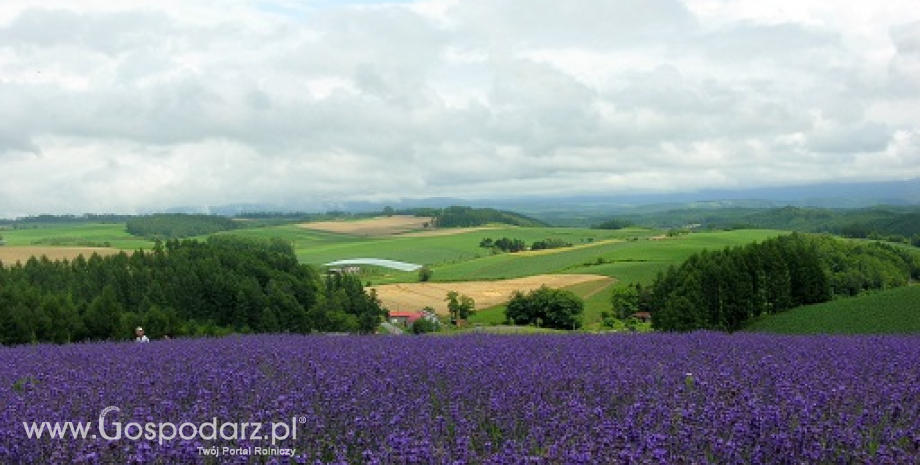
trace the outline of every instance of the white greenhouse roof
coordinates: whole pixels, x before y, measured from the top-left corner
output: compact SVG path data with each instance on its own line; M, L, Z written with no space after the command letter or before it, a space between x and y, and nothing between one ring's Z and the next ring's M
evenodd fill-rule
M385 259L365 258L360 258L356 259L348 259L331 262L324 265L325 266L337 266L360 265L368 265L377 266L394 269L402 271L415 271L422 267L422 265Z

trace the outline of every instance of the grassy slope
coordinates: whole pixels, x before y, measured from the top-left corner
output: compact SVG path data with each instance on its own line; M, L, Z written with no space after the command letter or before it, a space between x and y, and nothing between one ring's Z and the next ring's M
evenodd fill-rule
M453 235L418 237L363 237L313 231L291 225L235 231L231 234L251 235L268 237L277 236L293 241L299 258L303 262L317 265L341 259L356 258L382 258L436 266L442 266L489 256L489 251L479 247L479 242L487 236L494 239L505 237L521 239L529 243L551 237L562 239L577 245L584 244L589 238L598 241L649 233L643 230L606 231L586 229L556 228L525 228L501 226L491 230L472 231Z
M279 237L292 241L301 261L311 264L320 264L339 259L369 257L390 259L430 265L435 269L434 281L447 281L509 278L551 273L584 273L599 274L618 278L622 282L649 282L658 271L673 263L678 263L691 254L705 248L714 249L760 240L780 234L776 231L757 231L751 230L694 234L677 239L660 241L644 240L657 232L639 229L629 229L614 231L573 228L538 228L498 227L493 230L481 230L446 236L369 238L308 230L292 225L285 225L241 230L225 233L262 237ZM152 247L152 243L126 234L123 224L82 223L78 224L40 226L35 229L5 230L1 233L9 246L30 245L57 240L66 245L76 245L80 242L110 243L112 247L129 250ZM531 242L551 237L570 241L575 247L546 252L492 255L477 245L484 237L499 238L505 236ZM394 280L413 281L417 278L414 272L396 276ZM628 242L622 240L631 237L640 237L638 241ZM597 264L599 257L603 263Z
M615 283L611 281L597 281L578 284L564 288L573 292L584 300L585 304L584 321L588 322L599 321L601 312L610 311L610 293ZM505 307L504 304L479 310L468 320L473 324L494 325L503 324Z
M763 317L750 324L747 329L751 331L783 333L790 334L860 334L883 333L913 333L920 332L920 286L912 286L814 305L796 308L780 314Z
M699 233L668 240L656 241L642 239L632 242L619 242L596 244L590 247L571 249L559 249L556 253L534 255L526 254L504 254L435 267L434 279L440 281L482 279L505 279L547 273L575 273L598 274L616 278L623 282L650 282L657 272L672 264L678 264L692 254L705 249L716 249L763 240L782 233L777 231L759 230L740 230L725 232ZM603 263L597 264L599 257Z
M593 247L535 256L504 254L435 269L435 276L443 280L459 275L478 276L483 279L505 276L509 278L541 273L580 273L605 275L616 278L617 282L596 290L597 284L591 283L581 284L568 288L585 300L584 322L588 325L600 321L601 312L610 311L610 294L613 287L634 282L650 283L658 272L673 264L677 265L690 255L704 249L712 250L760 241L783 233L778 231L762 230L739 230L727 232L698 233L671 240L653 241L641 239L634 242L620 242L609 244L598 244ZM501 324L504 319L504 305L480 310L470 319L471 323L487 324ZM596 266L596 258L601 258L606 262Z
M78 224L40 225L29 229L11 229L0 232L8 246L47 245L52 241L59 241L61 246L80 246L80 242L89 242L98 243L109 242L111 247L126 250L135 250L141 248L152 248L153 242L137 238L125 232L125 224L80 223Z
M574 228L535 228L501 227L446 236L369 238L306 230L293 225L235 231L229 234L269 237L276 236L293 241L300 261L316 265L347 258L382 258L429 265L434 269L433 281L456 281L511 278L554 273L588 273L614 277L623 282L650 282L661 269L680 262L690 255L704 249L716 249L762 240L782 233L777 231L753 230L698 233L679 238L659 241L645 240L658 232L640 229L610 231ZM559 249L547 252L492 255L477 245L484 237L497 238L505 236L531 242L549 237L560 238L574 244L573 248ZM417 281L415 273L387 272L385 276L373 276L374 283ZM637 241L624 241L631 237L639 237Z
M693 234L676 239L656 241L646 239L658 233L650 230L632 229L613 231L573 228L528 228L500 226L492 230L483 230L443 236L371 238L308 230L292 225L283 225L240 230L224 233L260 237L279 237L292 241L301 261L316 265L339 259L367 257L384 258L432 265L435 271L434 281L449 281L510 278L553 273L582 273L606 275L617 279L618 283L598 287L597 282L573 286L571 290L586 299L585 322L599 320L600 313L609 309L609 294L613 286L633 282L650 282L657 272L703 249L715 249L762 240L782 233L777 231L747 230ZM112 247L129 250L153 247L151 242L133 237L125 232L123 224L82 223L78 224L40 226L36 229L6 230L1 232L10 247L57 240L74 245L78 242L109 242ZM573 243L575 247L546 252L492 255L478 246L481 239L488 237L495 239L508 236L530 242L553 237ZM481 310L471 321L495 325L503 320L503 306ZM416 273L388 273L387 277L374 277L375 282L417 281ZM635 241L625 241L632 237L640 238Z

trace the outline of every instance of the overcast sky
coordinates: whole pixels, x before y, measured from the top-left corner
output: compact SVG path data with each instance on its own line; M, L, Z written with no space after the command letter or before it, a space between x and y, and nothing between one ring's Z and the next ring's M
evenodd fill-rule
M790 185L818 182L898 180L920 177L920 4L915 0L845 1L833 0L446 0L402 2L287 0L2 0L0 14L0 217L42 213L135 212L172 206L247 203L329 205L341 201L453 196L468 199Z

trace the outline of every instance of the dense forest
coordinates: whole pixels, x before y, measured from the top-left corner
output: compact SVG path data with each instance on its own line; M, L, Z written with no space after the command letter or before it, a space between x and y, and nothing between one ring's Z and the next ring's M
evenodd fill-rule
M920 239L920 212L916 209L888 207L877 207L848 210L838 210L818 208L785 207L754 213L731 222L714 223L714 226L735 226L794 230L806 232L827 232L854 238L870 238L891 239L897 242L906 242L911 239Z
M591 226L593 229L597 229L616 230L627 228L633 226L633 223L627 220L617 218L613 218Z
M72 215L56 215L42 214L44 215L28 216L12 219L4 219L0 218L0 225L10 226L13 229L18 229L31 228L40 225L56 224L93 223L122 223L134 217L130 215L110 214L94 214Z
M778 208L690 208L640 214L624 214L594 226L607 229L605 225L619 226L633 224L645 227L665 229L680 228L696 224L703 229L733 229L754 228L821 233L830 233L852 238L865 238L886 240L920 246L920 207L892 206L882 206L854 209L838 209L787 206Z
M635 287L639 298L639 309L652 312L655 329L680 331L697 329L738 330L750 318L765 314L777 313L798 306L826 302L835 297L853 296L868 290L896 287L908 284L911 279L920 279L920 254L909 249L878 242L846 241L825 235L795 233L761 243L692 255L679 267L672 267L660 274L649 288Z
M224 216L197 214L153 214L142 216L132 217L126 220L126 230L129 234L150 239L177 239L210 234L236 229L240 226L239 222Z
M60 343L87 340L119 340L131 337L135 326L143 326L150 336L220 334L231 332L284 332L341 331L366 333L374 331L384 313L375 295L365 293L359 278L349 275L320 276L314 268L298 263L290 244L280 239L267 240L226 236L212 236L205 242L191 240L158 242L152 251L139 251L103 257L94 254L87 259L81 256L71 261L52 261L36 258L8 267L0 266L0 344L15 344L48 341Z

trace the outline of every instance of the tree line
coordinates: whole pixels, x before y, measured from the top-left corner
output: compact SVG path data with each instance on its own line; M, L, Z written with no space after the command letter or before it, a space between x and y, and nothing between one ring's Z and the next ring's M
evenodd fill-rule
M512 239L507 237L503 237L496 240L489 238L482 239L479 245L480 247L504 252L513 253L529 250L544 250L560 248L571 247L572 244L561 239L553 238L549 238L533 242L529 248L526 243L520 239Z
M126 230L129 234L150 239L177 239L210 234L237 229L240 226L239 222L224 216L197 214L152 214L143 216L132 217L126 220Z
M13 219L6 219L0 218L0 225L9 227L14 230L21 229L35 229L41 226L89 223L106 223L110 224L123 223L132 217L131 215L113 214L93 214L71 215L60 215L40 214L42 215L26 216Z
M617 218L613 218L591 226L592 229L617 230L626 228L634 226L632 222L628 220Z
M143 326L150 337L261 332L328 332L337 331L366 333L374 331L385 312L375 294L366 293L358 277L336 274L323 277L312 267L298 263L290 244L280 239L265 240L232 236L213 236L204 242L190 240L158 242L152 250L103 257L96 254L71 260L51 261L43 257L4 267L0 262L0 344L15 344L42 342L62 343L89 340L119 340L131 337L134 327Z
M393 211L398 214L404 214L422 217L432 217L434 226L442 228L475 227L497 223L525 227L544 227L548 225L539 220L514 212L489 208L475 208L468 206L453 206L445 208L412 208Z
M652 312L653 328L682 331L700 329L739 330L749 318L781 312L797 306L826 302L836 297L852 296L865 291L906 285L913 279L920 279L920 255L908 249L878 242L846 241L827 235L793 233L760 243L694 254L678 267L673 266L659 274L651 286L634 285L614 298L614 311L625 316L630 310L624 311L616 305L636 305L627 309ZM634 301L631 294L639 298Z

